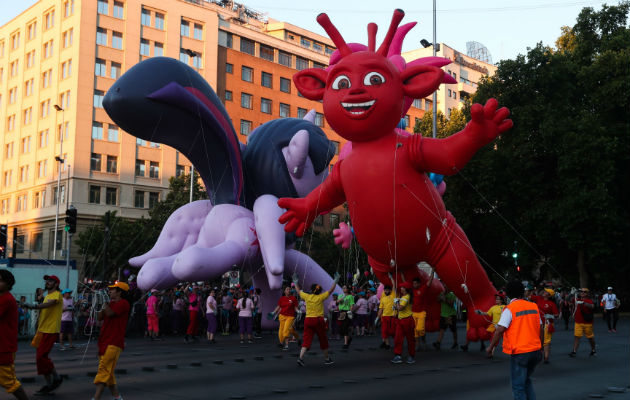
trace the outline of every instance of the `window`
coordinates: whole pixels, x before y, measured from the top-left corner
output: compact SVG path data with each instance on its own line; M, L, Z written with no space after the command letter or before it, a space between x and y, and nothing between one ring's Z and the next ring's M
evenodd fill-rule
M64 4L64 17L66 17L66 18L70 16L74 13L74 0L66 0Z
M453 91L453 99L457 99L457 92L455 91Z
M135 191L134 196L134 207L139 208L144 208L144 203L145 205L144 198L144 191Z
M14 104L17 99L17 87L15 87L9 90L9 104Z
M193 57L193 67L198 68L202 68L202 58L200 54L199 53L195 53Z
M290 107L288 104L280 103L279 112L280 117L285 118L290 117Z
M149 40L145 39L141 39L140 46L140 54L144 56L150 56L150 45Z
M164 30L164 14L155 12L155 28L160 30Z
M300 42L301 46L307 48L311 48L311 41L307 39L302 37Z
M34 83L34 79L32 78L25 82L25 97L30 96L33 92Z
M149 10L142 8L141 15L141 25L146 26L151 26L151 14Z
M101 140L103 139L103 124L100 122L93 122L92 129L92 139L96 139Z
M96 34L96 44L98 45L107 46L107 30L99 27L97 27Z
M40 132L39 133L39 141L38 139L39 146L40 148L44 148L47 147L49 139L49 130L47 129Z
M325 69L326 67L326 65L320 63L314 62L313 63L313 68Z
M100 186L90 185L89 188L89 203L94 204L100 204L100 200L101 188Z
M425 111L431 111L432 109L432 101L425 100Z
M68 60L68 61L62 63L62 79L65 79L71 76L72 72L72 60Z
M447 110L447 117L450 117L451 115L452 110L453 109L449 108Z
M44 178L47 174L47 160L43 160L38 162L38 178Z
M189 22L183 20L181 21L181 25L180 32L181 36L188 37L190 36L190 31Z
M18 32L11 36L11 48L12 50L16 50L19 46L20 38L20 33Z
M12 142L5 144L5 158L8 159L12 158L13 154L13 142Z
M176 167L176 174L175 172L176 177L178 177L184 175L186 171L185 170L185 166L177 164Z
M28 180L29 174L29 166L27 165L25 166L20 167L20 177L19 181L20 183L24 183Z
M187 52L183 49L180 49L179 61L184 62L182 63L188 64L189 60L189 56Z
M35 52L34 50L32 51L27 53L26 56L26 67L27 69L32 67L34 65L35 57Z
M252 55L252 56L255 55L255 42L251 40L245 38L241 38L240 45L240 51L244 53Z
M109 123L108 130L108 136L107 140L113 142L118 142L119 129L116 125L110 124Z
M226 63L226 73L228 73L232 74L233 72L233 64L229 63Z
M320 43L313 42L313 50L318 52L322 52L323 50L323 45L319 44Z
M113 79L118 79L121 75L121 65L120 63L112 62L111 64L110 73L110 77Z
M268 88L272 88L272 74L268 73L263 71L262 73L261 71L261 85Z
M115 18L122 19L124 18L124 5L123 3L118 1L114 1L113 13L113 17Z
M22 138L21 143L22 144L21 149L21 153L24 154L30 153L31 149L31 139L29 135L28 137Z
M448 97L451 97L451 93L452 93L451 89L448 89Z
M158 162L150 161L149 170L149 177L151 178L158 179L159 177L159 164Z
M15 115L10 115L7 119L7 131L13 131L15 128Z
M248 109L252 109L252 96L251 94L243 93L241 95L241 107Z
M139 146L146 146L147 144L147 143L144 139L138 138L136 138L136 144Z
M31 250L34 252L38 252L42 251L43 245L43 234L42 232L38 232L33 234L31 242ZM35 208L39 208L43 207L43 201L40 203L39 199L35 199ZM36 196L39 195L39 192L36 192ZM40 192L43 194L46 192Z
M249 67L245 66L242 66L242 80L245 81L249 82L253 82L253 69Z
M10 213L10 199L8 198L4 198L6 199L2 199L1 203L1 207L0 214L2 214L2 215Z
M55 12L56 11L52 10L51 11L44 15L44 29L47 29L45 30L52 28L54 25Z
M280 91L287 93L290 93L291 91L291 80L286 78L281 77L280 80Z
M270 99L262 98L261 99L261 112L268 114L271 114L272 110L272 102Z
M36 30L37 24L37 22L32 22L34 23L29 24L27 28L27 40L31 40L31 39L35 38L37 29Z
M252 129L252 122L247 120L241 120L240 123L240 132L241 134L246 136L250 134Z
M416 108L421 109L422 107L422 100L420 99L414 99L413 102L413 106Z
M28 109L23 110L23 121L24 125L27 125L31 123L32 121L32 107L26 108Z
M5 171L4 173L4 177L3 182L5 187L7 187L11 185L12 183L12 171Z
M16 60L10 63L11 74L11 77L17 76L17 75L19 71L19 60Z
M106 0L97 0L97 11L99 14L108 15L108 1Z
M46 58L48 58L52 56L53 52L53 41L51 38L51 40L45 43L43 49L44 49L43 53L43 57Z
M231 101L233 100L233 96L232 91L226 90L225 93L225 101Z
M410 122L410 117L409 115L405 115L404 120L405 120L405 124L406 128L407 128L411 127Z
M17 253L24 253L25 247L25 235L18 235L15 242L16 250ZM17 211L21 211L26 210L26 195L20 195L22 196L18 196L18 207ZM22 203L22 205L19 204Z
M112 32L112 47L121 50L123 49L123 34L119 32Z
M63 133L63 138L64 140L68 138L69 124L69 122L65 122L65 124L59 124L58 123L57 130L57 141L61 141L62 135ZM64 130L64 125L65 125L65 129Z
M107 157L106 172L111 173L117 173L117 156L109 155L107 155ZM98 155L99 157L99 165L100 163L100 155Z
M117 205L117 188L106 187L106 204L109 205Z
M324 125L324 115L320 113L316 113L315 120L315 124L320 127L323 127Z
M221 30L219 30L218 40L218 44L221 46L228 48L232 48L233 46L233 38L232 34Z
M148 203L149 208L153 208L159 201L159 192L149 192L149 205Z
M52 69L50 69L42 73L42 87L45 88L49 87L51 83L52 73Z
M330 141L332 142L335 153L334 154L338 155L339 153L339 149L340 143L337 141Z
M297 114L297 118L302 119L306 116L307 112L307 110L303 108L298 107Z
M331 213L329 219L330 228L338 228L339 222L339 214L333 213Z
M59 200L60 204L65 202L65 185L60 185ZM58 196L57 191L57 186L53 187L53 191L52 204L55 205L57 204L57 200Z
M305 59L300 57L296 57L296 69L299 70L307 69L309 66L308 60Z
M70 108L70 101L71 93L68 89L68 91L61 93L59 97L59 102L61 106L64 110L66 110Z
M203 26L199 24L194 24L194 30L193 35L194 39L203 40Z
M98 108L103 108L102 101L103 101L104 93L103 91L98 90L94 90L93 101L93 107Z
M279 52L278 62L282 65L289 67L292 67L292 55L287 53L280 51Z
M261 44L259 50L260 58L273 62L274 60L274 50L272 47Z
M138 160L137 158L135 166L135 176L142 177L146 176L145 175L145 161L143 160Z
M40 103L40 118L46 118L50 113L50 99L49 99Z
M100 59L96 59L95 64L95 75L105 77L106 75L106 65L105 60Z
M164 53L163 48L163 44L158 42L154 42L154 56L158 57L163 56Z
M91 153L90 166L90 170L93 171L101 171L101 161L102 157L101 154L93 153Z
M71 28L63 33L63 47L66 48L70 47L73 43L73 29Z

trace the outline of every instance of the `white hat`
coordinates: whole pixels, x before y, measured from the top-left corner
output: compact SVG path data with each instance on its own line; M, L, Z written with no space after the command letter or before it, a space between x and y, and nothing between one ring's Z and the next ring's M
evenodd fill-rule
M607 289L608 290L613 290L613 288L609 286Z

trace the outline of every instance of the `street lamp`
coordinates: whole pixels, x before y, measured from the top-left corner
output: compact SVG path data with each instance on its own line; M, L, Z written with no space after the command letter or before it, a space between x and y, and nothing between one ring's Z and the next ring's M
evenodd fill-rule
M56 156L55 159L58 163L57 190L56 212L55 219L54 241L53 248L53 260L56 260L57 246L58 224L59 215L60 191L61 166L64 161L63 158L63 143L64 131L63 133L64 125L64 109L55 103L54 107L56 111L62 111L62 122L60 130L60 151L59 156Z
M436 139L437 133L437 91L434 91L433 96L432 128L432 137ZM436 55L437 44L436 43L436 0L433 0L433 57L437 56Z

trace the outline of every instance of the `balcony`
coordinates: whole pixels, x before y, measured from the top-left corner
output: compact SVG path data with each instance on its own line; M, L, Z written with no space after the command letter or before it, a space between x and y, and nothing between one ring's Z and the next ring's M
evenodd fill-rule
M474 87L470 84L462 82L459 82L457 88L457 89L460 94L460 96L468 96L472 95L476 91Z

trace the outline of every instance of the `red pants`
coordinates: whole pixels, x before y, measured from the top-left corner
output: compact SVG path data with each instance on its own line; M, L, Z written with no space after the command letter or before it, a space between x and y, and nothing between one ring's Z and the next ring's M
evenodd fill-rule
M196 336L198 333L198 310L189 310L190 318L189 323L186 334L189 335Z
M386 339L391 336L394 336L396 332L396 325L397 318L393 316L381 316L381 333L382 339Z
M402 355L403 342L405 338L407 341L408 352L411 357L415 357L415 341L414 332L415 322L412 316L402 319L398 319L396 326L396 330L394 342L394 353L397 355Z
M36 359L37 371L38 375L47 375L51 374L54 369L54 365L52 361L49 357L49 353L53 347L54 344L59 337L59 333L42 333L42 338L37 348L36 353Z
M147 319L148 331L152 332L159 333L159 320L157 315L155 314L147 314Z
M310 349L314 333L318 338L320 344L320 348L323 350L328 349L329 346L326 334L326 327L325 322L323 317L306 317L304 323L303 342L302 347L307 347L305 348Z

